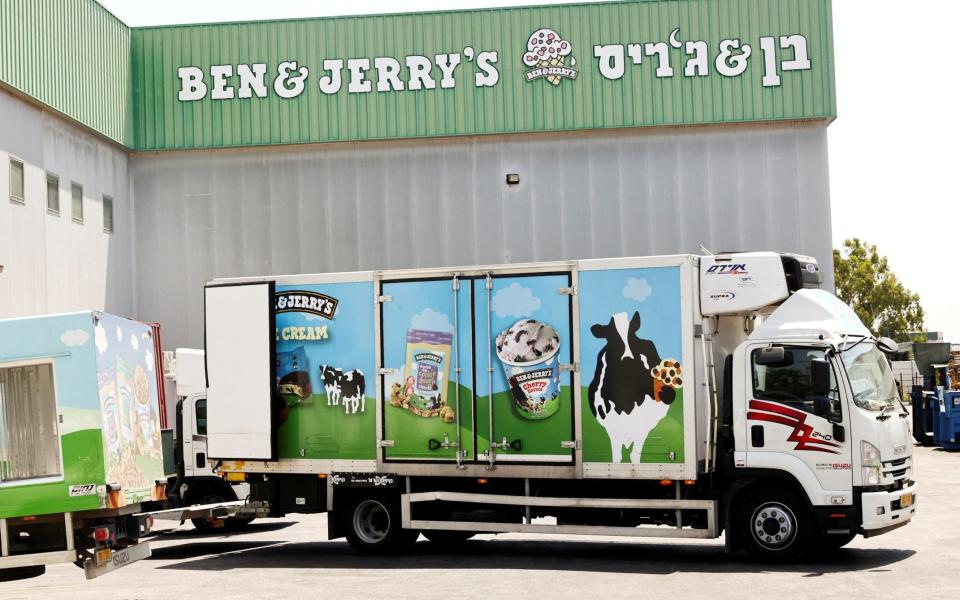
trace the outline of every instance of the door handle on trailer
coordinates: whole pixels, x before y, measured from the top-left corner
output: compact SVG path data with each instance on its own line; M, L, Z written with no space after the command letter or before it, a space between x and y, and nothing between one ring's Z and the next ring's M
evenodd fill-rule
M762 425L753 425L751 428L751 445L754 447L764 447L764 429Z
M448 433L444 433L444 438L442 442L431 438L428 441L428 447L432 452L441 448L447 449L448 448L458 448L460 444L456 441L450 441Z
M522 439L517 439L512 441L508 441L506 437L504 436L501 442L497 443L495 442L490 444L491 448L498 449L511 449L515 451L522 451Z

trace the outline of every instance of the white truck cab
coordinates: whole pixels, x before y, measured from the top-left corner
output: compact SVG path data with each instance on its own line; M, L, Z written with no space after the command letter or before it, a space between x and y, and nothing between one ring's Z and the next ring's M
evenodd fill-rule
M889 341L875 339L849 306L820 288L817 265L811 258L765 253L734 255L739 266L712 288L711 267L724 264L722 257L704 257L701 268L702 304L719 346L714 359L724 364L726 426L731 442L733 468L737 478L788 478L802 489L802 500L816 521L811 534L825 546L839 548L859 533L869 538L906 524L915 512L917 485L912 479L912 448L906 410L901 406L886 353L894 350ZM782 491L753 504L740 542L768 554L792 544L803 521L791 503L784 500ZM762 276L763 270L774 270L780 261L789 279L791 269L805 280L803 286L787 295L775 285L781 278ZM772 301L782 294L785 300Z

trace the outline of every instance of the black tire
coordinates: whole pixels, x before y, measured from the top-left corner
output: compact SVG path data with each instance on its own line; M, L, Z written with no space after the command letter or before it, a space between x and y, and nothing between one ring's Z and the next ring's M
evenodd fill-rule
M759 562L772 563L788 563L799 559L807 553L813 537L813 524L805 504L792 493L768 489L760 489L750 492L740 501L737 522L738 532L744 548L751 559Z
M235 531L243 530L255 519L250 517L239 518L234 516L223 519L217 519L195 518L190 520L197 530L203 533L211 533L218 530ZM187 505L194 504L205 505L233 501L237 500L236 494L229 488L229 494L219 490L206 488L201 490L198 494L188 497ZM218 520L223 522L218 524Z
M6 582L26 579L40 576L44 574L46 570L46 565L37 565L35 566L30 566L4 569L0 569L0 582Z
M348 542L357 553L365 555L390 554L408 548L416 542L419 532L401 528L401 515L398 498L389 496L371 495L369 496L358 496L347 501L341 512L340 519L341 528Z
M452 549L458 547L476 535L474 532L464 531L442 530L425 530L421 532L431 544L438 547L446 549Z

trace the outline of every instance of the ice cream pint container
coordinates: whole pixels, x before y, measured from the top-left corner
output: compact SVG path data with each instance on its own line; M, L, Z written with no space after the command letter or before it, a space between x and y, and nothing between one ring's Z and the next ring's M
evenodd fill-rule
M556 413L560 405L560 369L558 353L560 345L559 335L553 327L532 319L518 321L498 335L496 341L497 354L504 371L516 409L522 417L533 420L545 419Z
M446 422L452 421L454 412L445 395L450 369L449 364L453 339L452 333L411 329L407 333L406 360L403 383L391 392L391 405L409 410L415 414L425 417L439 416Z

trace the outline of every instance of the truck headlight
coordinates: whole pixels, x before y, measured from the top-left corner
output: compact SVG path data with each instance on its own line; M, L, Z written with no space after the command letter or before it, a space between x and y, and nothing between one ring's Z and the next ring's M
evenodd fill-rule
M880 452L878 448L872 444L866 441L861 441L861 451L862 481L864 485L871 486L879 485L881 480L881 467Z

